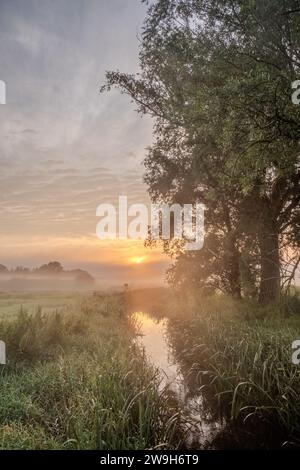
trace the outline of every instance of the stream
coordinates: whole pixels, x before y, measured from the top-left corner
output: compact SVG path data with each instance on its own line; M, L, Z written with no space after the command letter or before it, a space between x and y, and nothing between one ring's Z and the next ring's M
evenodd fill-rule
M160 385L161 389L167 387L171 390L188 423L185 427L185 445L189 448L213 448L212 443L213 438L221 429L221 424L218 422L212 422L205 412L201 394L196 395L190 391L180 370L180 365L175 358L172 349L169 344L167 331L168 327L168 321L166 318L160 319L156 319L144 312L135 312L133 316L139 327L138 343L143 349L148 359L159 371L161 377L161 381Z

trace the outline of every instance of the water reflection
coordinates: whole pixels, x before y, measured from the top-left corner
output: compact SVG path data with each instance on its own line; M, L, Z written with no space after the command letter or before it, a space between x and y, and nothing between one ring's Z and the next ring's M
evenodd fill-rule
M192 448L211 447L210 444L215 436L221 429L220 423L211 421L208 417L203 407L203 401L200 394L196 394L190 390L185 381L180 369L180 364L176 362L174 355L168 341L168 319L158 319L151 316L144 312L136 312L132 315L139 327L139 333L138 342L144 350L147 357L152 364L159 369L161 376L161 388L167 386L173 392L187 419L186 434L186 442L187 446Z

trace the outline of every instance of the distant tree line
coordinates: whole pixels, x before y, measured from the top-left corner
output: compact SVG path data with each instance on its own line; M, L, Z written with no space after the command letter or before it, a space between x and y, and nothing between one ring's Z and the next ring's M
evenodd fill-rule
M61 275L71 276L76 281L84 283L94 283L94 278L87 271L80 269L69 270L65 270L61 263L57 261L51 261L50 263L44 264L39 267L31 269L23 266L18 266L15 268L9 269L4 265L0 263L0 274L41 275L41 276L46 275L52 277L57 277Z

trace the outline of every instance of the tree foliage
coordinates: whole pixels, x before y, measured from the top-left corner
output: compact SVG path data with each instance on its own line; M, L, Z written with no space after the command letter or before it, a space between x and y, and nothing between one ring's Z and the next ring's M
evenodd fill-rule
M153 201L188 203L200 202L206 205L206 225L207 241L200 255L181 254L175 278L179 278L185 261L190 264L192 258L201 284L212 278L236 296L241 294L244 267L255 285L260 282L260 302L266 303L276 300L279 291L280 271L280 249L286 245L299 250L300 192L299 138L300 134L300 110L291 101L291 83L300 77L300 3L294 0L158 0L150 5L143 29L140 56L140 73L134 76L117 72L107 72L107 84L101 90L116 86L129 95L138 106L138 111L154 117L154 141L145 160L146 171L145 178ZM211 240L217 240L216 250L211 249Z

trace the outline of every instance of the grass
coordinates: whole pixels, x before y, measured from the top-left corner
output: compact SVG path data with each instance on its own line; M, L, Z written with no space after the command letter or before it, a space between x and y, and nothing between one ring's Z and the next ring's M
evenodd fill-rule
M234 301L220 296L194 303L184 301L181 305L174 307L176 313L169 323L170 341L174 349L175 354L190 385L197 393L201 390L206 408L210 410L212 416L224 420L227 425L217 444L222 447L256 447L268 448L286 446L300 446L300 365L292 365L292 342L296 339L300 339L300 315L294 315L287 318L282 314L281 306L262 310L252 303Z
M177 448L183 445L182 438L183 420L175 400L167 390L160 391L158 373L147 361L134 341L137 327L126 313L126 306L131 305L121 294L81 296L45 294L20 294L14 301L12 295L0 294L0 339L6 341L8 364L0 367L0 449L120 449ZM283 300L277 307L260 309L254 302L237 301L221 296L195 300L193 296L179 297L164 291L160 302L160 296L147 295L155 304L153 310L160 317L169 313L169 340L192 394L202 395L205 414L224 423L212 446L219 448L272 448L300 446L300 365L292 364L292 342L300 337L300 325L299 304L296 298ZM147 300L142 292L137 303ZM152 311L146 301L143 309Z
M148 364L133 341L135 327L125 313L121 295L98 295L81 299L77 305L72 301L69 305L50 314L41 307L35 307L36 312L27 311L25 307L19 308L19 314L2 318L0 324L0 338L6 342L8 365L0 367L0 449L123 449L176 448L180 441L180 416L177 409L169 404L166 391L158 392L158 373Z
M71 305L71 304L75 306L81 298L82 294L66 292L54 292L56 293L42 292L33 293L27 292L16 292L12 293L4 292L0 292L0 319L5 319L12 318L17 316L20 308L24 308L28 313L35 313L38 307L43 309L43 312L51 313L57 310L61 310L67 306Z

